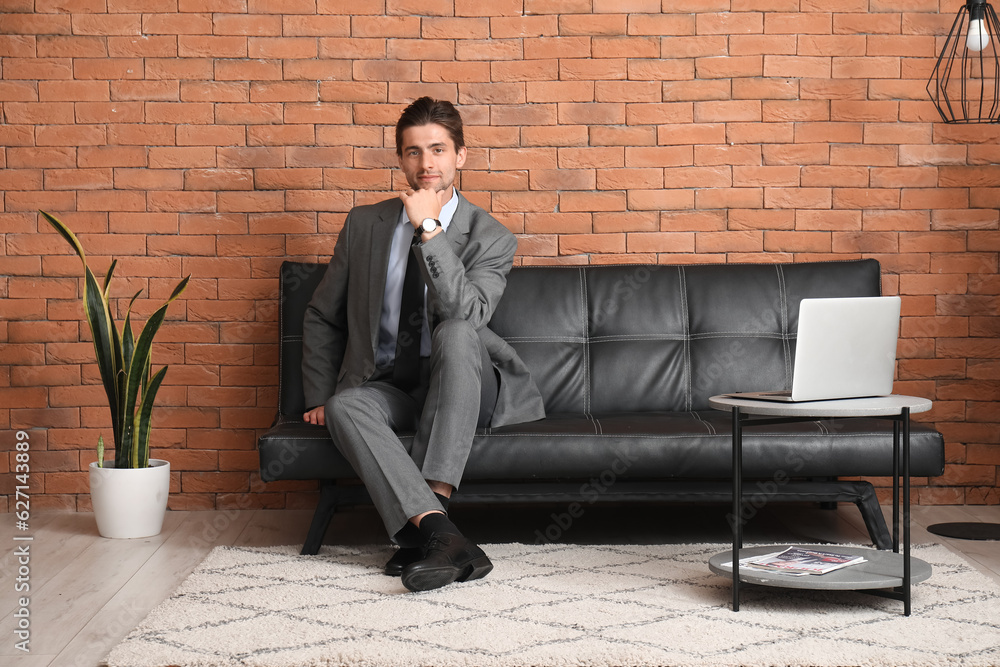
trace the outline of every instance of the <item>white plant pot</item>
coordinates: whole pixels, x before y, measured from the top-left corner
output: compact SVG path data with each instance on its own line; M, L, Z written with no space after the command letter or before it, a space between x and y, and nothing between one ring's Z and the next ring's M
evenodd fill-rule
M98 467L96 462L90 463L89 472L92 505L100 535L107 538L138 538L154 536L160 533L166 511L170 482L170 465L168 461L150 458L148 468L124 469L114 468L114 460L104 460L104 467Z

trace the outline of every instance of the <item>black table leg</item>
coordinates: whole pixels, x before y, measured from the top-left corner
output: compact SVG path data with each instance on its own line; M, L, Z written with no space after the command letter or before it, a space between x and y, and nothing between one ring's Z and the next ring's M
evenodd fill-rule
M732 431L733 435L732 446L733 466L732 470L733 484L733 548L732 552L733 580L733 597L732 610L735 612L739 611L740 586L739 556L742 545L743 502L742 493L742 437L741 412L739 407L732 407Z
M900 488L899 484L900 474L900 420L898 417L893 419L893 483L893 525L892 529L893 541L893 549L894 553L899 553L899 506Z
M910 616L911 610L911 571L910 548L911 544L910 526L911 522L910 501L910 412L909 408L904 407L901 412L901 416L903 435L902 465L903 469L903 520L904 568L903 576L904 616Z

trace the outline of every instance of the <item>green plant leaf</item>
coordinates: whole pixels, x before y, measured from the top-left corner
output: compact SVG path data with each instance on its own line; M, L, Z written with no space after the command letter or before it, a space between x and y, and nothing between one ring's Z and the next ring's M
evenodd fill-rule
M106 299L108 297L108 293L113 274L117 264L117 259L113 259L105 277L103 291Z
M131 310L141 290L130 299L123 327L120 335L109 305L109 289L118 260L113 260L105 276L103 290L90 269L81 243L67 226L50 214L40 211L49 224L69 243L81 259L85 272L83 304L86 318L93 336L95 354L108 399L114 433L115 449L115 467L148 467L150 418L154 400L166 371L166 366L150 379L152 342L165 317L167 307L186 289L191 276L185 277L174 289L169 298L146 322L138 338L134 336L131 324ZM135 410L141 385L142 396L138 412ZM103 446L103 438L99 436L99 448ZM100 456L103 467L103 450Z
M104 291L98 285L97 280L87 263L85 254L79 240L65 224L44 211L39 212L73 248L81 259L85 272L83 304L86 318L92 334L95 355L108 400L111 413L116 450L120 448L122 435L121 431L120 408L117 377L120 370L120 357L116 352L115 341L117 334Z
M175 289L168 300L149 317L140 333L135 345L125 381L124 409L126 415L134 415L140 386L143 382L144 375L148 372L150 361L152 342L165 317L167 308L183 291L191 277L187 276ZM135 436L134 424L130 423L123 434L122 441L122 448L127 452L133 449L133 441Z
M135 339L132 331L131 322L131 311L134 303L141 293L141 288L133 296L129 302L123 326L122 340L123 348L123 368L127 368L130 366L135 344Z
M86 258L82 246L77 238L69 228L63 223L53 216L44 211L39 211L43 216L55 229L73 248L86 266Z
M115 430L120 434L124 429L124 422L127 417L121 410L121 397L123 396L124 384L123 380L124 376L123 368L125 368L122 342L117 325L114 321L108 296L108 291L113 271L113 267L108 272L102 298L109 315L112 357L114 361L114 382L118 408L118 419ZM114 419L115 411L111 410Z
M149 467L149 441L151 421L151 415L156 395L167 371L167 367L163 366L152 378L149 383L148 388L143 394L139 410L135 415L134 440L131 459L132 467L139 468Z
M103 463L105 446L102 435L99 435L98 446L97 444L98 467L103 469Z
M126 370L130 366L135 344L131 326L131 310L135 301L141 293L141 288L133 296L128 305L122 331L120 347L120 370L116 377L119 400L122 404L120 411L120 431L124 434L130 432L132 427L131 423L133 415L131 411L126 411L124 404L124 398L126 394ZM123 454L116 454L116 458L125 456Z

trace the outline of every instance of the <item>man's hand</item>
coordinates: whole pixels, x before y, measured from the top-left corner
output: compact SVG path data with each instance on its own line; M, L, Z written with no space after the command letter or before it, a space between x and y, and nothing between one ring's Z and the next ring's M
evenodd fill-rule
M323 426L325 425L325 406L319 406L304 413L304 421L308 423Z
M452 188L442 192L437 192L432 189L408 190L400 193L399 197L402 201L408 217L415 230L419 228L423 220L427 218L439 219L442 207L452 197Z

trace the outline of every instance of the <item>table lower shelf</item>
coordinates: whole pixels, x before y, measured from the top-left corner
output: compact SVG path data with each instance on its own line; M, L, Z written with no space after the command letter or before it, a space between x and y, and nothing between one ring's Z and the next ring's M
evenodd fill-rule
M869 590L902 587L903 554L867 548L832 545L796 545L772 546L745 548L740 550L740 558L759 556L783 550L787 546L797 546L809 549L820 549L865 557L867 562L837 570L821 575L794 576L741 567L740 582L776 587L819 590ZM732 551L726 551L712 557L708 563L712 572L732 578L732 567L726 564L732 563ZM931 577L932 565L911 556L911 583L921 582Z

